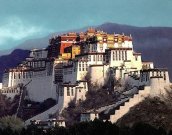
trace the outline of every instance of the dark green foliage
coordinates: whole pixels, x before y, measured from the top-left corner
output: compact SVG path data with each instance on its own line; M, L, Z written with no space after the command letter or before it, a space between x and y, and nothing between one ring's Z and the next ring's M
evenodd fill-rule
M48 109L56 104L56 101L54 99L50 98L45 100L41 103L40 102L40 106L39 111L42 112Z
M105 89L99 89L101 90L93 91L89 91L86 96L86 100L81 103L81 107L82 106L86 109L90 109L97 108L102 106L107 105L111 103L114 103L114 97L113 97L114 95L108 93L110 92Z
M0 120L0 128L3 129L10 128L14 131L18 131L22 130L22 129L24 125L23 121L19 118L13 115L14 116L9 116L1 117Z
M50 98L47 99L40 103L41 102L36 102L28 100L24 100L23 104L23 108L22 115L18 115L24 120L26 120L32 117L33 116L34 116L47 110L56 104L56 101L54 99Z
M152 126L147 124L141 123L137 123L139 124L135 124L132 129L132 135L166 135L166 133L156 129Z
M12 115L16 113L17 105L18 107L19 96L17 95L15 96L13 100L12 101L9 97L8 99L4 94L3 96L0 92L0 117L10 115Z
M23 129L21 133L21 135L44 135L45 134L43 129L39 128L38 127L34 125L31 125L26 128L28 129Z
M135 124L134 126L130 128L128 127L119 127L112 123L108 121L104 122L99 120L93 120L95 121L78 123L66 128L57 126L53 128L45 130L45 129L38 128L37 126L33 125L28 126L27 128L23 128L21 132L17 132L8 127L5 129L0 129L0 135L167 135L164 129L162 128L157 129L152 126L148 125L149 124L139 123ZM168 135L171 135L172 131L171 133L170 131Z
M172 131L170 131L168 135L172 135Z

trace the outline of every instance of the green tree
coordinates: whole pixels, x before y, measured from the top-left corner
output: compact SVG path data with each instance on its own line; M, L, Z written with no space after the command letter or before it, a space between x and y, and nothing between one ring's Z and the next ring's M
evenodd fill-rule
M14 131L19 131L20 132L24 126L24 125L23 121L19 118L18 118L13 115L14 116L7 116L0 118L0 128L5 130L5 129L9 128L13 130Z

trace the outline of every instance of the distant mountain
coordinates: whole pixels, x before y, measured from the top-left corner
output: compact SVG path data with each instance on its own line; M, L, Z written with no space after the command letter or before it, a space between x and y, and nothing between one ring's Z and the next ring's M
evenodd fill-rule
M2 75L5 69L11 68L16 66L20 63L27 57L29 56L29 50L25 50L18 49L14 50L11 54L2 56L0 56L0 83L2 79Z
M90 27L85 27L80 29L74 30L64 31L60 32L56 32L46 36L46 37L39 38L35 39L26 40L26 41L18 45L16 48L22 49L26 49L29 50L35 48L44 48L48 46L49 42L49 40L52 36L59 35L70 32L78 32L85 31Z
M170 27L139 27L124 25L112 23L105 23L101 25L96 27L97 29L105 31L109 33L116 33L129 35L131 34L133 38L134 50L135 48L136 52L140 52L142 53L142 57L144 61L152 61L154 62L156 67L166 67L169 69L171 78L172 80L172 32L172 28ZM43 48L47 46L48 44L49 39L51 36L68 32L69 31L64 31L66 32L57 32L42 38L28 40L18 46L17 48L24 49L39 48ZM14 59L16 58L11 57L11 53L8 58L6 54L5 58L6 57L5 63L3 66L1 63L4 63L4 59L1 58L2 56L0 58L0 74L1 73L5 66L6 68L11 67L11 65L15 66L16 63L20 62L20 60L24 59L27 54L25 56L24 54L26 50L25 51L19 50L24 53L17 53L19 54L18 58ZM76 30L72 30L70 31L77 32L84 31L89 27L84 27L86 28ZM20 55L23 54L22 56Z

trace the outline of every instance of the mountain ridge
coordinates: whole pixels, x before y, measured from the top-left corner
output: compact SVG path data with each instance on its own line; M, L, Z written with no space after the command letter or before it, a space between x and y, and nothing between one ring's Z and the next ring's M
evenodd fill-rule
M9 55L6 55L0 56L0 83L2 80L2 76L5 69L7 69L12 68L16 66L24 60L25 60L26 56L27 58L29 54L29 50L14 49L16 50L12 51Z

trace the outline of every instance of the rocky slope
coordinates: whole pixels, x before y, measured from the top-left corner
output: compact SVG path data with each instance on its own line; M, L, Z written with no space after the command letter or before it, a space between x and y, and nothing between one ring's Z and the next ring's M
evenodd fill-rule
M157 98L149 98L145 99L145 100L132 108L131 109L128 113L117 122L118 125L127 126L131 126L135 124L136 123L141 122L149 124L157 128L163 127L164 128L167 130L172 130L172 116L171 111L172 113L172 106L171 108L172 103L172 99L170 95L170 98L166 99Z

